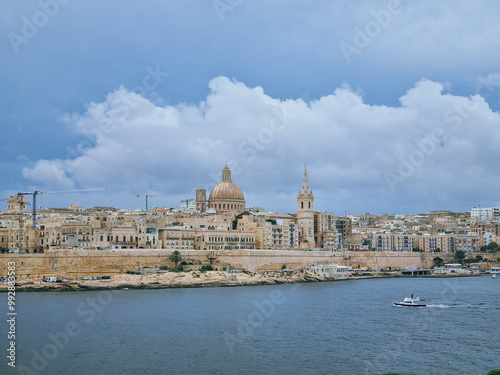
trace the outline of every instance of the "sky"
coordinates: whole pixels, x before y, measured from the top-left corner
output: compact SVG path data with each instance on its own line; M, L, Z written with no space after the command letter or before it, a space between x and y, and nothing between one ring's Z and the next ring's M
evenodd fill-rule
M151 194L150 205L172 207L187 199L193 199L197 188L211 189L219 180L226 162L232 170L233 181L244 191L247 206L283 213L296 212L305 163L317 210L338 214L407 214L442 210L465 211L475 206L500 206L500 51L500 3L492 1L430 1L396 0L324 1L272 0L97 1L51 0L27 1L7 0L0 2L0 120L2 128L0 199L23 190L57 192L37 196L41 207L64 207L76 203L85 207L110 206L127 209L144 208L144 198L136 195ZM63 191L96 189L100 191L68 192Z

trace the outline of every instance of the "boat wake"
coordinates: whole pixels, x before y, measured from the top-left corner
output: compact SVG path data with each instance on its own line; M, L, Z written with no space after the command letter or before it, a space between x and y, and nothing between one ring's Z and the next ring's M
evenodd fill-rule
M484 303L480 303L475 305L467 304L454 304L450 305L444 304L428 304L427 307L432 308L474 308L478 309L485 308L489 308L489 306Z
M442 304L428 304L427 307L432 308L450 308L453 306Z

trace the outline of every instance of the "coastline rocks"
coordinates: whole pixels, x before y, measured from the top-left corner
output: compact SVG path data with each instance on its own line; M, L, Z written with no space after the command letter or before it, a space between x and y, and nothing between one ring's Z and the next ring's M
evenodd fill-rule
M16 291L82 291L101 290L122 289L126 288L131 289L187 288L196 287L221 287L263 285L272 285L289 283L326 281L330 280L314 274L308 273L285 275L277 273L273 274L247 273L238 273L238 274L216 271L211 271L204 273L181 272L183 273L170 272L161 274L146 275L148 276L122 274L113 276L107 280L82 280L70 281L66 283L53 283L43 282L39 279L25 280L16 283ZM0 286L0 292L7 291L7 284Z

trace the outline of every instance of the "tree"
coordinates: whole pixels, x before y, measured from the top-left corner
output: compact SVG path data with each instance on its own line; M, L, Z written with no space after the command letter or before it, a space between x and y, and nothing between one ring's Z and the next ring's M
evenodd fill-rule
M500 375L500 369L493 369L495 370L491 370L486 374L489 375Z
M465 258L465 252L462 250L457 250L455 253L455 258L458 262L462 263Z
M496 242L490 242L487 246L487 248L490 252L495 253L497 253L499 249L498 250L499 246Z
M170 254L169 259L174 263L176 271L178 268L178 262L179 264L182 260L182 257L180 252L177 249Z
M200 267L200 272L213 271L213 266L209 264L207 265L202 265L201 269Z
M443 259L439 257L435 257L433 260L436 266L438 266L438 267L443 265L444 261Z

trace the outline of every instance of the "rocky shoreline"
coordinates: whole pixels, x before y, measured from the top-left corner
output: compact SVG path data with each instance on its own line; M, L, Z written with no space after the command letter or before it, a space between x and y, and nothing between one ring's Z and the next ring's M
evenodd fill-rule
M203 273L181 272L171 272L162 274L146 275L116 275L107 280L78 280L62 283L44 282L40 279L18 280L16 284L16 291L30 292L35 291L87 291L133 289L156 289L179 288L220 287L271 285L294 283L322 282L381 278L404 277L417 277L415 276L403 276L390 273L375 273L371 275L355 276L350 276L349 279L337 280L320 276L311 272L297 273L281 273L277 272L264 274L258 273L232 273L216 271L210 271ZM449 275L431 275L418 277L462 277L479 276L479 274L453 274ZM6 292L8 287L7 283L0 283L0 292Z
M331 281L332 279L321 277L312 273L294 274L287 275L283 274L273 275L254 273L243 273L233 274L225 272L210 271L199 274L195 274L190 272L186 272L159 274L144 276L136 275L119 275L113 276L108 280L81 280L62 283L44 282L40 279L22 280L16 282L16 291L83 291L129 289L154 289L177 288L210 287L225 287L242 286L271 285L302 282L310 282ZM7 291L7 283L0 283L0 292Z

